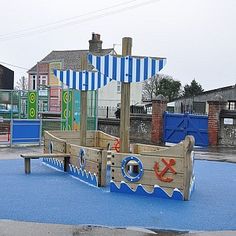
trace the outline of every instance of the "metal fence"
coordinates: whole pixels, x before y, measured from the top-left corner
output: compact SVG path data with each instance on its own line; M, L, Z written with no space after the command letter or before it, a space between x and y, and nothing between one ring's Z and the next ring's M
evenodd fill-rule
M98 117L101 118L120 118L120 109L119 107L103 106L99 106L98 109ZM130 114L148 114L148 110L147 107L139 105L131 105L130 108Z

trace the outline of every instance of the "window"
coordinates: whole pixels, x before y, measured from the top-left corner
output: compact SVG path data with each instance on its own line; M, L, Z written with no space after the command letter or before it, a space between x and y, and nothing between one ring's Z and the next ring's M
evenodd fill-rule
M33 79L33 88L31 89L35 90L36 88L36 81L37 80Z
M44 79L42 80L41 81L41 85L46 85L46 80Z
M231 110L235 110L236 108L236 101L229 101L228 104L228 109Z

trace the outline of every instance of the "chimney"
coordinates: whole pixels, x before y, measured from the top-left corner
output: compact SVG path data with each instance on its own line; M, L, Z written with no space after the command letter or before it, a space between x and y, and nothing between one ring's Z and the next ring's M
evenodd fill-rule
M89 40L89 51L92 52L100 52L102 48L102 41L100 39L100 34L98 34L92 33L92 38L93 39Z

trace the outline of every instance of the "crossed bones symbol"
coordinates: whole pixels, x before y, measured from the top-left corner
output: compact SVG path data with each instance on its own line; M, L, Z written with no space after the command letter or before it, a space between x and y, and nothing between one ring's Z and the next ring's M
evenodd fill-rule
M174 168L171 166L175 165L176 161L174 159L170 159L168 163L163 157L161 160L165 165L165 166L161 172L160 173L158 172L159 168L159 164L156 162L155 161L154 170L156 175L158 179L164 182L172 182L173 180L173 178L166 177L166 178L164 177L165 173L169 170L174 174L176 174L176 172Z

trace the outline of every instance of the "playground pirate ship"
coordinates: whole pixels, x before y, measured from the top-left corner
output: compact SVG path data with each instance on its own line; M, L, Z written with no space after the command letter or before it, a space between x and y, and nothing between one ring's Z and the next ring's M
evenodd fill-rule
M90 184L99 187L110 185L110 191L159 197L174 199L189 200L194 186L193 161L193 154L194 138L191 136L186 136L184 140L175 146L169 147L162 147L140 144L129 144L129 103L129 84L143 81L156 75L164 66L166 62L166 58L138 57L131 57L131 38L123 38L122 47L122 52L123 56L108 55L100 56L89 54L88 57L82 60L82 71L76 71L69 70L65 71L54 70L54 74L62 83L66 84L69 88L81 90L81 123L79 132L73 131L46 131L44 135L44 152L49 154L54 153L62 153L69 154L70 158L68 170L69 173ZM119 138L106 134L100 131L86 131L86 92L90 90L96 90L109 83L112 80L120 81L125 89L121 91L121 137ZM64 169L63 162L58 159L44 158L44 162L60 169ZM86 70L88 61L91 63L95 70L89 71ZM107 184L107 169L111 177ZM119 151L119 143L121 147Z
M193 172L193 152L194 140L192 136L187 136L183 141L176 145L171 147L161 147L152 145L138 144L131 144L131 153L121 153L117 152L117 142L118 138L104 133L100 131L93 131L87 132L86 146L80 146L80 132L74 131L45 131L44 136L44 153L64 153L70 155L68 173L80 179L85 182L98 187L102 187L110 185L110 192L119 192L183 200L189 200L194 186L194 182L195 178ZM43 158L45 163L62 170L64 169L64 164L61 159L53 158ZM110 172L111 180L107 181L107 173Z

